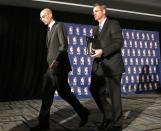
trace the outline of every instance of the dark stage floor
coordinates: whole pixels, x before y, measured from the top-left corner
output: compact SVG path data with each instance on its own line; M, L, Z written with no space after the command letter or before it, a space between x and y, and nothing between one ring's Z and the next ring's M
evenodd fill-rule
M123 118L122 116L123 122L123 131L161 131L161 94L140 94L138 95L133 95L127 96L122 97L123 107ZM39 111L41 102L39 101L41 100L28 100L24 101L1 102L0 103L0 131L29 131L29 127L31 127L37 124L37 118ZM52 107L51 114L51 129L48 131L76 131L74 130L81 131L97 131L97 125L99 125L102 119L101 115L96 106L93 100L94 99L86 99L80 101L89 109L91 113L89 117L89 121L86 126L79 128L78 129L79 118L75 113L71 107L64 101L63 100L55 101Z

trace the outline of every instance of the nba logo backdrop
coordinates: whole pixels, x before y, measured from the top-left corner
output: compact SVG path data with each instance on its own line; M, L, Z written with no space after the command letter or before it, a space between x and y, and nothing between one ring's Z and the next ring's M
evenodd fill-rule
M123 73L121 81L121 87L122 95L132 94L139 93L153 92L159 90L161 81L160 68L161 70L160 58L160 54L159 33L155 32L139 30L123 29L122 33L124 40L124 45L122 49L122 55L125 67L125 73ZM93 60L90 56L86 54L86 36L92 36L93 32L93 27L95 26L89 25L84 25L68 23L64 23L66 28L68 37L68 52L70 60L72 66L72 70L69 74L68 81L71 87L71 91L79 98L87 98L91 97L89 90L89 86L91 82L91 71ZM55 97L59 98L56 91Z

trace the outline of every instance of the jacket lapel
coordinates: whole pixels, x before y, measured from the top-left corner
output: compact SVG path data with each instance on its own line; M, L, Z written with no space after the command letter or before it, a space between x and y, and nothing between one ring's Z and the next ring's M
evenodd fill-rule
M51 29L47 34L47 45L48 45L51 38L52 34L54 31L57 23L54 23Z
M102 35L102 33L103 35L105 30L106 32L108 25L108 19L106 19L106 20L100 33L100 39Z

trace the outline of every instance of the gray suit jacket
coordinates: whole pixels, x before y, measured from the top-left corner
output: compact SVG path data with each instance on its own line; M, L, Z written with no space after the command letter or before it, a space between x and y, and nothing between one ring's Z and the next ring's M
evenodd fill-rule
M68 56L67 50L68 46L67 36L65 28L63 23L58 23L57 21L52 27L50 31L49 33L48 31L47 38L47 49L48 47L47 61L49 65L54 61L57 61L59 63L57 68L53 70L61 71L61 72L63 71L67 72L71 71L71 67L70 62Z
M94 38L98 39L100 41L99 46L99 48L103 50L103 54L101 58L95 58L94 61L92 71L94 73L98 72L98 75L105 75L107 76L118 75L124 72L124 66L121 54L121 49L123 45L123 41L122 34L120 26L118 22L113 20L108 20L108 18L105 22L101 32L99 32L98 27L98 25L94 30Z

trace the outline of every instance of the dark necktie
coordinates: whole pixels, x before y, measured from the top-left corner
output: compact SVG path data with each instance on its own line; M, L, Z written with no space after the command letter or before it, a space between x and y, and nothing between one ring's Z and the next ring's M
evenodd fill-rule
M100 33L102 29L102 25L99 25L99 31Z

